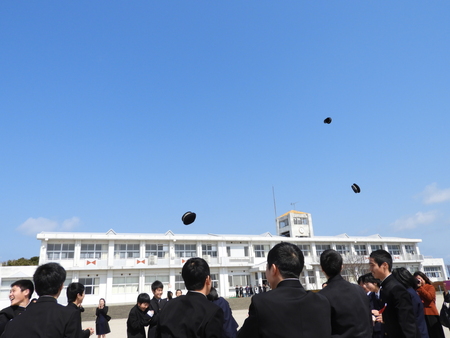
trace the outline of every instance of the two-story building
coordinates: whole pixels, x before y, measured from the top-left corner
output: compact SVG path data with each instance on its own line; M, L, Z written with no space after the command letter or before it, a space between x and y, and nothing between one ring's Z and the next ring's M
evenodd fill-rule
M59 262L67 271L66 285L75 281L83 283L86 288L85 305L97 304L100 298L105 298L109 304L135 303L138 293L145 292L151 294L152 281L159 280L165 285L165 291L180 289L186 292L181 275L181 269L185 261L191 257L203 257L209 264L214 285L224 297L235 296L235 286L262 285L266 282L265 278L266 258L271 247L282 241L287 241L297 244L305 255L305 267L300 279L306 289L320 289L325 277L321 271L319 262L320 254L325 250L331 248L341 253L344 258L343 276L354 282L359 275L368 272L368 257L373 250L384 249L390 252L394 260L394 267L404 266L412 272L419 270L423 271L434 281L448 279L443 259L426 258L421 254L418 246L420 239L385 237L378 235L356 237L345 234L334 236L314 236L311 214L297 211L291 211L277 218L277 235L266 233L259 235L175 234L170 230L162 234L139 234L117 233L113 230L103 233L47 232L38 233L37 238L41 241L39 265L49 262ZM0 306L8 306L9 285L14 281L21 278L31 278L36 267L2 267L0 271L1 287ZM59 302L65 303L64 291Z

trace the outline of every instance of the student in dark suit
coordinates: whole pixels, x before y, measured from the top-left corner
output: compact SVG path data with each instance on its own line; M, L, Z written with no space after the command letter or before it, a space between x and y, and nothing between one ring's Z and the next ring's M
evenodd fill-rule
M162 299L163 289L163 283L157 280L152 283L151 287L152 289L153 297L150 301L149 314L151 317L151 321L149 325L148 338L156 338L156 330L159 319L160 312L164 307L168 301L166 299Z
M206 296L210 293L211 285L210 269L208 264L203 258L190 258L184 265L182 269L182 276L188 292L185 296L175 298L166 304L164 309L160 313L156 337L161 338L177 337L204 338L221 338L223 329L223 312L221 308L207 300Z
M385 336L393 338L417 338L421 336L416 324L413 308L410 296L406 289L391 275L392 265L392 257L386 250L377 250L370 253L369 266L373 276L381 281L381 291L380 293L381 299L386 305L384 310L382 316L384 322Z
M328 249L321 254L320 261L321 267L328 279L327 284L319 293L323 295L329 300L332 309L331 313L332 337L347 338L368 338L372 337L372 316L368 298L365 292L359 285L350 283L341 276L341 272L343 264L342 256L336 251L332 249Z
M31 280L23 279L24 280L19 280L11 284L10 294L9 297L11 304L12 305L0 311L0 335L2 334L8 322L23 312L30 302L30 300L34 291L34 286Z
M64 268L57 263L48 263L38 267L35 272L33 277L36 293L40 296L36 303L31 303L23 313L8 324L1 338L47 337L56 338L80 338L81 334L81 321L79 311L68 307L63 306L57 303L57 299L61 292L66 278L66 272Z
M66 292L68 303L67 307L70 307L76 310L80 313L80 323L81 321L81 314L84 310L81 305L84 299L85 295L85 288L83 284L79 283L72 283L68 285ZM94 329L90 327L82 331L81 338L87 338L94 333Z
M127 338L146 338L145 330L145 326L148 326L150 324L151 318L148 314L150 303L150 296L146 293L142 293L138 295L137 304L130 310L127 322Z
M298 246L285 241L274 246L268 253L266 272L266 277L272 289L268 292L258 294L252 297L249 314L242 327L238 332L238 337L245 338L274 338L279 337L326 338L331 337L331 310L329 301L322 295L304 290L299 280L300 275L304 266L304 257Z

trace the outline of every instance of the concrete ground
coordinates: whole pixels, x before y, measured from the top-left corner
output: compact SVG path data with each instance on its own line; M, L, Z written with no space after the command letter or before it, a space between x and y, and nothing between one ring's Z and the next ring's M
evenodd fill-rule
M111 319L110 323L111 333L105 336L107 338L126 338L126 318L121 319ZM248 315L248 309L235 309L237 310L232 310L233 316L238 323L240 328ZM95 321L87 321L83 320L82 325L83 329L89 327L93 327L95 331ZM443 302L443 298L442 293L437 293L437 302L436 300L438 310L440 310ZM445 338L450 338L450 330L444 327ZM229 303L234 305L232 299ZM245 300L247 304L250 300ZM95 334L90 337L95 337Z

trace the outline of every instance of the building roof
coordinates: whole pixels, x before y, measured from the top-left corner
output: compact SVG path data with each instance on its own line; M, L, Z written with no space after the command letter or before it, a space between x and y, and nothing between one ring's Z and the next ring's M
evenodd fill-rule
M118 233L111 229L104 233L63 232L42 232L37 235L37 239L42 240L56 239L65 240L74 240L76 239L87 240L172 240L205 241L211 240L216 241L220 240L225 241L252 241L273 242L282 241L305 242L371 242L375 243L384 242L391 242L396 243L401 242L418 243L423 241L420 239L415 239L395 237L383 237L378 234L367 236L351 236L344 234L333 236L293 237L288 237L273 235L269 232L257 235L231 234L176 234L169 230L164 233Z

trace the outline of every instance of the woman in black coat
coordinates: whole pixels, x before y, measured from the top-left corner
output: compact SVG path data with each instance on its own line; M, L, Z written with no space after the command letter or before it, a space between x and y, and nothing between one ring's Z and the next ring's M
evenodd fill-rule
M101 298L99 302L99 304L96 310L96 333L98 337L99 338L105 338L105 335L111 332L110 329L108 322L108 318L111 318L107 315L108 311L108 307L105 304L105 299Z

